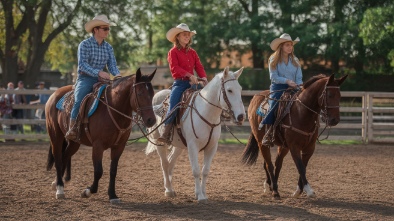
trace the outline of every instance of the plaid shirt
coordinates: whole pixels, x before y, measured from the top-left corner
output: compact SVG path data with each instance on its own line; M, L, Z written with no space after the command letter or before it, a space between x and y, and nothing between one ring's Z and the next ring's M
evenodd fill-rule
M104 40L100 46L93 36L81 42L78 48L78 73L81 74L83 73L94 77L98 77L98 73L103 70L106 66L110 73L115 76L120 73L116 65L117 65L112 46Z

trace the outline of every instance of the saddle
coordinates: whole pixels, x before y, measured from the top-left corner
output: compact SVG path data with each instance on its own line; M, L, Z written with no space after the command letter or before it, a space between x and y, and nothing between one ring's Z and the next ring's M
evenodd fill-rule
M80 127L84 124L85 126L85 131L90 141L91 141L88 130L88 122L89 124L88 118L93 114L96 109L98 105L99 101L98 99L104 99L104 94L102 94L107 85L103 82L99 82L93 85L93 92L86 95L82 100L76 121L77 132L78 136L77 140L79 140L81 133ZM70 119L71 111L75 101L74 96L74 89L64 95L58 102L55 106L61 111L65 111L66 119ZM64 126L65 131L67 131L70 123L66 120Z
M178 112L174 121L174 126L176 127L178 135L179 135L184 145L186 145L186 141L183 135L182 134L180 126L181 121L186 117L190 110L190 108L194 102L198 90L191 88L189 88L183 92L182 96L177 108L178 108ZM154 111L161 116L162 120L166 119L165 118L165 114L166 114L169 107L169 96L171 95L168 95L160 106L160 108ZM170 137L172 138L169 140L172 140L174 134L172 133Z

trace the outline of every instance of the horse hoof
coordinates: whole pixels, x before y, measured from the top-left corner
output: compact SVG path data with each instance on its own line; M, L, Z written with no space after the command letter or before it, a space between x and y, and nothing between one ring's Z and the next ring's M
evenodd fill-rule
M308 196L306 197L311 198L315 198L316 196L317 195L313 192L306 195Z
M297 198L301 195L301 191L297 189L293 194L293 196L292 194L293 198Z
M169 191L167 192L166 190L165 195L167 197L175 197L176 195L175 191Z
M119 198L115 198L117 199L110 199L110 203L113 204L117 204L121 202Z
M198 203L206 204L208 201L208 199L202 199L197 201L199 202Z
M275 200L280 200L281 198L279 194L280 193L273 193L273 196Z
M81 196L83 198L88 198L92 195L90 191L90 189L86 189L82 191Z
M65 199L65 194L56 194L56 199Z

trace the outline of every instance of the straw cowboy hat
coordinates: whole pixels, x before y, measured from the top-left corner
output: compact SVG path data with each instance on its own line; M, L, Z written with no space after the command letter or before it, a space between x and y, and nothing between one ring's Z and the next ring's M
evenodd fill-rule
M196 34L196 32L195 30L191 31L187 25L183 23L182 23L175 27L170 29L166 34L167 39L171 42L175 42L175 36L180 33L183 32L190 32L191 36L191 37Z
M99 26L105 25L112 26L116 26L116 24L112 22L109 21L106 15L99 15L95 17L90 21L88 21L85 25L85 30L89 33L91 33L93 28Z
M300 41L300 39L298 37L294 40L292 40L290 35L285 33L280 36L280 37L273 40L270 45L271 49L275 51L281 43L290 41L293 42L293 46L294 45Z

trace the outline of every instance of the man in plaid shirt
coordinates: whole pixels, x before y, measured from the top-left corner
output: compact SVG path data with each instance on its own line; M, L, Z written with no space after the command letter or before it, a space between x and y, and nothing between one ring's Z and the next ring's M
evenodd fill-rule
M107 38L110 30L110 26L117 26L108 20L107 16L103 15L98 15L85 24L85 29L88 33L92 33L91 37L81 42L78 48L78 76L75 87L74 94L75 101L71 113L69 130L66 135L66 139L73 140L77 140L77 131L75 126L81 102L86 95L92 92L94 84L98 82L98 78L110 79L110 74L114 76L121 75L117 65L112 46L103 39ZM106 67L110 73L104 71L102 70Z

